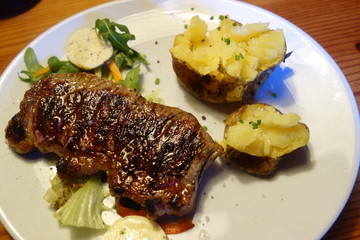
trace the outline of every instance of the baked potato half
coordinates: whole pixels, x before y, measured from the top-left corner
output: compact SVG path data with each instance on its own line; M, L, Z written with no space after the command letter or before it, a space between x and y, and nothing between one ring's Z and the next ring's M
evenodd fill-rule
M184 33L175 36L173 47L170 50L174 71L183 87L197 97L209 102L222 103L240 101L244 102L251 99L273 71L278 64L280 64L286 55L286 44L284 35L282 30L272 30L268 28L269 23L255 23L243 25L224 16L216 29L208 30L208 25L202 20L198 16L194 16Z
M225 149L225 158L229 160L233 160L237 162L241 169L253 174L262 175L267 175L273 173L277 168L279 162L283 156L307 144L309 140L310 134L308 127L303 123L299 122L300 118L297 114L293 113L284 114L272 106L267 104L253 104L249 105L244 105L227 117L225 127L223 145Z

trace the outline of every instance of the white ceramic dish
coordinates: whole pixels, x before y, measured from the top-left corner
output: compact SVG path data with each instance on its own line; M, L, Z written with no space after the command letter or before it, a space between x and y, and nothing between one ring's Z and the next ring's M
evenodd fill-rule
M214 139L221 140L226 116L237 105L229 104L224 110L224 105L208 104L193 98L179 85L173 72L169 53L174 35L184 31L184 26L195 13L214 25L216 20L210 21L210 17L226 14L242 23L253 22L270 22L270 28L283 28L287 41L288 51L293 51L291 57L277 69L256 97L258 101L272 104L285 113L294 112L300 115L311 131L311 137L308 146L296 152L283 162L275 175L266 178L251 176L218 161L207 171L200 187L194 219L195 227L191 230L179 235L171 235L169 239L197 239L201 240L230 239L318 239L325 233L335 220L346 202L354 184L359 165L359 113L351 90L343 74L328 54L308 35L292 24L278 16L257 7L240 2L221 0L184 1L136 0L111 2L89 9L63 21L41 35L29 45L35 49L38 59L44 63L51 55L64 56L65 41L71 32L82 26L93 26L97 18L109 18L126 25L137 38L132 44L134 48L146 54L151 65L149 70L143 69L144 76L143 83L144 95L157 89L167 105L176 106L192 113L200 120L201 124L206 125ZM16 154L9 150L6 144L1 144L0 149L1 157L0 180L0 220L15 239L101 239L101 233L61 227L53 216L53 212L42 198L54 173L53 162L46 160L39 154L33 154L25 157ZM18 110L18 105L29 85L18 80L17 75L24 67L22 50L5 71L0 80L1 111L0 129L5 129L7 122ZM160 78L160 85L154 84L155 78ZM276 92L277 98L272 97L269 92ZM5 142L4 134L0 134L1 142Z

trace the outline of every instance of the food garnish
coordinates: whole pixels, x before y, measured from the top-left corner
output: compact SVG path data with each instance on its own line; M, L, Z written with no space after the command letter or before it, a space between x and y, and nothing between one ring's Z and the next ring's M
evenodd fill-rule
M114 61L112 59L108 59L106 62L107 67L108 66L113 78L114 82L116 83L120 83L121 80L123 80L123 77L120 70L119 69L116 65Z
M19 75L19 78L24 81L34 83L38 81L42 78L52 73L67 73L80 72L81 70L74 65L69 61L62 61L55 56L49 58L47 62L48 66L44 67L38 63L34 50L31 48L27 48L24 54L24 62L28 70L22 70ZM26 77L22 76L25 75Z
M162 104L164 103L164 101L160 96L159 98L160 91L155 91L145 96L145 99L151 102Z
M95 229L103 229L107 227L102 218L101 213L105 210L111 210L103 205L105 197L109 196L109 191L105 188L101 180L97 176L93 176L87 180L82 187L75 191L65 203L62 207L61 207L55 212L55 216L62 224L67 226L82 227L90 228Z
M124 25L113 22L108 19L97 19L95 23L96 30L97 28L102 37L102 38L110 41L115 50L114 55L114 60L120 69L124 67L132 67L135 63L140 62L146 65L150 64L146 61L146 56L142 54L128 46L128 41L135 40L135 35L131 34L128 28Z
M77 30L70 36L66 45L66 52L67 60L63 61L55 56L48 59L48 66L44 67L38 63L34 50L30 47L25 51L24 60L27 69L20 72L19 77L21 80L34 83L47 76L53 73L72 73L85 71L89 73L93 73L99 77L112 80L116 83L120 83L130 88L134 88L140 90L139 80L140 80L140 62L146 66L149 64L146 59L146 56L128 46L128 42L135 39L135 35L131 34L128 28L124 25L118 24L107 19L97 19L94 27L84 27ZM127 73L124 79L122 72L126 70Z
M105 234L102 239L103 240L163 240L168 240L167 236L163 229L154 221L145 217L139 216L126 216L128 217L121 218L116 221L112 225Z
M100 37L97 29L90 27L85 27L78 29L70 35L70 36L65 47L65 52L68 60L81 69L86 70L92 70L101 65L109 59L110 59L113 54L113 47L110 41L104 39Z
M166 234L177 234L185 232L191 229L195 226L191 217L183 216L185 217L182 217L172 220L167 219L164 221L161 220L157 221L162 228Z
M44 196L44 199L51 204L51 207L57 210L58 209L62 207L68 200L72 195L75 192L84 185L84 184L88 179L88 177L80 178L69 180L65 180L61 179L58 175L55 175L53 179L51 181L51 186L47 191Z

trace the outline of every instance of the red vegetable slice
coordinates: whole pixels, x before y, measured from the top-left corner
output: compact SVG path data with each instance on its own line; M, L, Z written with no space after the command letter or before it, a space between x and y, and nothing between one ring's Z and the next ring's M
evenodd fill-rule
M192 218L188 217L184 217L182 218L178 218L175 220L171 221L165 220L167 221L157 220L158 223L163 229L166 234L178 234L186 231L191 229L195 226L192 221Z
M141 208L138 210L132 209L121 205L119 200L117 200L116 203L116 208L117 212L121 217L125 217L131 215L142 216L146 217L147 213L147 212L145 208Z

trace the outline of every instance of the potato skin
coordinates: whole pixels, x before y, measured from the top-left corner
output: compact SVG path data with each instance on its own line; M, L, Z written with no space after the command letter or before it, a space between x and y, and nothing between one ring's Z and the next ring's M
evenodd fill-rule
M196 70L187 65L185 62L178 59L172 55L172 63L175 74L176 73L178 80L184 88L196 97L205 101L215 103L241 102L246 103L250 102L264 83L269 77L276 67L277 64L258 74L254 80L247 82L238 78L230 76L224 72L226 76L222 81L218 80L215 76L199 74ZM236 88L240 90L237 96L231 96L227 95Z
M239 168L240 169L249 173L257 175L269 175L275 172L282 157L277 158L265 157L259 157L244 153L237 150L229 146L228 145L226 151L224 154L224 158L235 163Z

